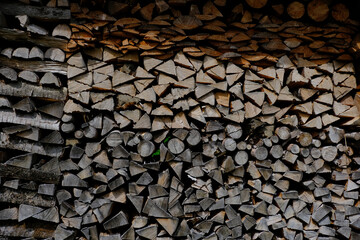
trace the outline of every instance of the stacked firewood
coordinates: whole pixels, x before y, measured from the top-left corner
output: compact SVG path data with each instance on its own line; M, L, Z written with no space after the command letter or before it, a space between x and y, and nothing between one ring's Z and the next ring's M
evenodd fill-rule
M335 2L330 5L321 0L285 2L265 0L227 1L167 1L143 2L50 0L46 7L5 2L0 5L8 23L15 17L19 23L18 31L5 26L0 29L5 48L1 48L0 87L0 170L1 182L0 202L6 203L0 210L0 236L66 239L315 239L360 239L359 175L360 153L357 147L360 103L354 56L359 48L355 36L359 23L350 17L351 5ZM51 21L49 25L42 25L38 18ZM48 15L39 15L45 8Z
M343 4L334 2L331 6L320 0L313 0L307 4L301 1L285 2L248 0L240 3L236 1L202 1L196 4L189 1L170 1L158 0L154 3L142 2L131 4L120 3L116 1L109 1L105 4L106 10L100 12L98 8L82 7L75 3L71 5L71 10L74 17L79 22L71 24L73 34L68 48L104 46L117 52L106 56L104 61L112 60L133 52L140 51L140 56L156 57L163 60L172 58L181 50L186 54L193 57L210 56L224 60L230 60L234 63L248 67L254 65L263 67L272 65L283 55L289 53L294 56L310 59L319 64L327 63L331 59L352 61L349 50L353 50L351 46L352 36L355 32L359 23L349 18L349 8ZM314 25L319 21L322 25ZM305 24L308 20L312 24ZM125 60L121 57L118 61Z
M61 133L61 121L64 105L67 98L67 69L65 49L70 37L62 34L61 28L63 20L70 20L70 11L66 9L60 9L53 11L49 8L46 15L43 8L19 3L1 2L0 7L6 18L2 18L0 33L1 38L0 61L0 174L1 178L0 197L0 237L48 238L55 235L55 231L60 221L59 206L56 201L56 194L58 185L61 181L59 159L63 154L65 140ZM40 18L53 20L50 26L35 21ZM12 24L16 29L10 28Z
M73 140L69 149L69 168L65 170L62 186L82 189L78 195L70 197L74 203L66 226L79 229L88 237L91 230L99 234L100 229L94 226L82 228L81 219L87 223L90 214L94 222L102 223L105 230L118 229L124 238L137 235L149 239L157 237L184 237L189 234L194 238L203 238L207 239L258 235L269 238L279 231L288 239L311 236L340 236L349 237L358 217L346 218L348 224L342 225L342 219L335 228L330 221L336 221L335 211L345 212L356 204L358 193L358 178L351 172L354 152L351 137L345 143L343 130L332 126L337 123L344 125L351 125L358 120L359 115L352 93L357 86L352 63L334 61L321 65L299 58L294 63L286 55L280 58L276 65L257 71L242 68L233 63L220 61L208 56L194 59L179 51L173 59L167 60L146 57L138 64L126 63L117 69L113 64L99 63L94 70L91 65L84 66L84 62L94 62L85 50L88 60L78 53L74 55L78 61L75 65L80 71L68 81L69 98L64 107L65 117L74 127L71 132ZM93 205L93 199L102 199L102 204ZM354 189L346 189L347 184L354 184ZM93 185L94 191L85 190ZM252 229L252 234L244 234Z

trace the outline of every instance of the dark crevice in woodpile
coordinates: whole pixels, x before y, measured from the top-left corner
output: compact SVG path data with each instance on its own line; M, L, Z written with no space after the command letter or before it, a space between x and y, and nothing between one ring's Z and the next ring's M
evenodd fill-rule
M248 0L240 2L232 0L198 1L176 0L134 1L100 0L47 0L33 1L0 1L0 238L83 239L299 239L358 239L360 235L359 188L360 97L358 89L359 26L356 3L350 2L315 0L308 1Z

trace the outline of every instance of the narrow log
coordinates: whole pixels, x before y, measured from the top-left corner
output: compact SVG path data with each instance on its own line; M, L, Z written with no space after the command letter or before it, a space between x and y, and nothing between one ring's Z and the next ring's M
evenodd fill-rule
M46 21L55 21L70 20L71 16L70 10L69 9L65 9L46 7L40 7L23 4L19 2L6 1L2 1L1 6L0 4L0 9L2 12L6 12L7 15L11 15L15 16L20 15L26 15L32 18L41 20Z
M42 224L40 225L32 224L30 224L34 226L28 226L28 224L16 224L7 223L7 224L0 226L0 235L5 237L14 238L50 238L54 236L55 228L54 226L48 227L47 227Z
M33 191L23 190L17 190L9 189L3 188L5 189L0 190L0 202L6 203L17 204L25 204L37 206L42 207L51 207L55 206L56 202L54 198L44 197L37 193Z
M56 174L52 173L49 173L41 171L34 169L27 169L19 167L11 166L3 164L0 164L0 175L3 177L17 178L18 179L30 180L38 182L49 183L58 184L60 180L60 176Z
M4 133L0 133L1 140L0 142L0 146L1 148L5 148L23 151L32 153L36 153L42 155L53 157L59 157L61 156L63 152L63 148L60 146L43 145L43 144L26 140L8 140Z
M21 70L25 70L39 72L48 72L57 73L63 75L67 75L67 66L65 63L61 63L46 61L27 61L25 62L21 60L15 59L9 59L6 57L0 56L0 61L4 67L5 66L12 68Z
M0 122L3 123L11 123L16 124L29 125L33 127L36 127L44 129L55 130L59 130L60 128L60 121L47 118L40 115L35 114L31 114L20 116L19 116L15 113L12 111L6 110L2 110L0 116Z

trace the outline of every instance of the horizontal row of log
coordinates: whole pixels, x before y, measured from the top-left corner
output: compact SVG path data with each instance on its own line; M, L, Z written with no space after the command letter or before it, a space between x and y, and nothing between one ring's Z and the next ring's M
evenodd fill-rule
M123 54L137 50L144 51L141 56L155 56L164 60L173 57L180 49L184 48L184 52L193 57L197 57L206 55L236 62L241 65L249 66L254 62L267 66L288 52L323 63L330 57L336 57L340 60L350 61L352 57L346 49L350 47L352 40L351 35L355 33L357 22L349 19L348 8L345 4L333 4L333 17L340 21L346 21L346 24L328 24L316 27L307 25L299 21L301 17L294 16L299 14L303 15L302 10L305 3L297 1L286 3L287 7L282 4L272 4L273 11L258 11L252 8L248 9L249 4L239 3L229 3L224 7L211 1L195 4L191 4L186 1L177 2L175 9L165 1L156 1L143 6L139 3L131 9L132 14L124 17L124 13L130 9L122 4L112 1L107 4L109 13L104 13L96 9L83 8L74 4L72 10L73 16L87 23L79 24L69 24L72 32L68 48L74 50L81 48L94 47L100 44L113 50L112 59L121 61ZM316 0L310 2L308 13L312 15L321 15L324 21L329 13L329 6L324 1ZM294 21L283 21L282 14L285 8ZM106 61L111 60L97 55L98 59ZM102 35L101 40L96 39L98 35ZM93 22L101 19L102 23ZM165 6L164 11L157 12ZM178 8L179 3L182 7Z
M231 62L226 65L222 62L208 56L202 59L189 58L182 52L178 52L174 58L166 61L159 60L155 58L145 57L143 61L143 67L139 66L132 71L129 65L125 65L119 70L114 70L114 64L99 64L97 68L87 72L85 68L79 68L85 62L81 54L76 53L77 59L81 59L73 71L68 72L68 77L72 77L68 82L69 95L71 99L66 102L64 109L64 113L85 113L90 111L87 105L91 103L91 109L109 111L120 110L117 122L121 128L127 127L133 122L134 128L158 130L166 126L170 128L190 128L187 117L192 118L202 123L206 123L207 118L224 118L239 123L262 114L262 120L270 124L277 120L283 121L290 125L294 126L299 124L307 128L315 128L319 129L342 119L344 125L351 125L358 120L358 97L350 96L357 87L353 63L335 61L320 65L300 58L293 62L286 56L281 57L276 65L256 71L243 69ZM138 105L140 101L148 102L148 106L140 106L129 114L125 106ZM190 112L186 116L180 110ZM151 121L150 116L155 117L155 122ZM146 112L140 115L140 110ZM285 116L289 112L292 116ZM160 104L157 108L155 104ZM204 107L200 108L201 103Z

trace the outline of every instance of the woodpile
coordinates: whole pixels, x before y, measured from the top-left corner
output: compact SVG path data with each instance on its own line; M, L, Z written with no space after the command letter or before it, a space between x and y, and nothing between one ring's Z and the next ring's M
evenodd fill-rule
M241 2L226 0L204 1L159 0L153 1L93 1L52 0L48 1L4 1L0 3L0 200L0 238L110 239L360 239L359 187L360 181L360 154L357 143L360 139L360 98L356 68L360 49L358 33L360 24L350 13L354 6L347 2L318 0L306 1L247 0Z

